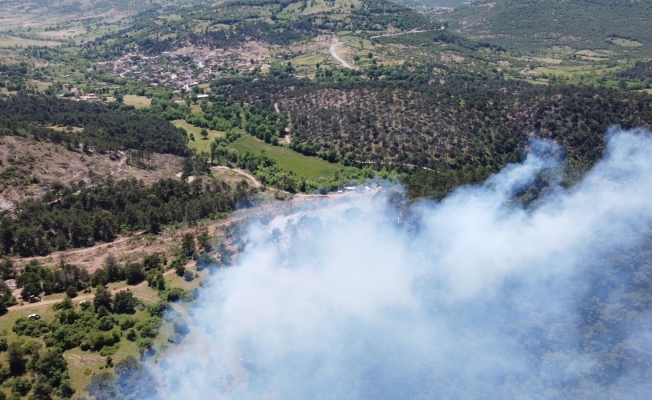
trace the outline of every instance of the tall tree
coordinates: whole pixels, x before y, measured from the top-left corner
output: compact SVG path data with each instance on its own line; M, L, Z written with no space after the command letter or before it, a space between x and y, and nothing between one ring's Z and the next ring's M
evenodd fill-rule
M95 296L93 300L94 309L97 311L100 307L104 307L107 310L111 310L112 304L112 298L111 293L107 290L105 286L99 284L97 287Z

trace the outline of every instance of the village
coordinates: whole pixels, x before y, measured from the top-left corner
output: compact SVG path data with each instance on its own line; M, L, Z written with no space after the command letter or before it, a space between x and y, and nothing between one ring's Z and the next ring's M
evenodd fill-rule
M120 77L125 79L146 82L153 87L159 86L190 90L198 84L209 82L224 75L237 75L245 73L250 73L257 69L266 69L270 66L263 63L265 56L257 58L245 59L239 54L226 52L222 49L211 50L199 49L183 49L173 52L164 52L156 56L146 56L142 54L134 53L128 54L114 61L98 64L98 66L108 66L107 74Z

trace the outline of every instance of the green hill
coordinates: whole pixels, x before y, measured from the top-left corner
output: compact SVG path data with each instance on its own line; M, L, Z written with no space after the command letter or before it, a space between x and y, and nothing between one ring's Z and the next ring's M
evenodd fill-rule
M482 1L458 8L454 13L448 15L452 27L470 38L494 42L510 48L533 50L554 46L569 46L576 49L606 49L617 52L633 54L652 54L652 1L606 0L499 0L497 1Z
M260 42L269 46L284 46L314 39L320 35L350 34L367 37L391 31L397 32L418 29L434 29L439 26L429 18L406 7L384 0L309 0L283 0L279 1L257 0L235 0L214 5L200 5L178 9L175 15L146 13L141 16L134 25L120 31L100 37L87 47L84 52L85 56L92 59L108 59L137 50L146 54L157 54L189 45L206 46L212 48L233 48L250 41Z

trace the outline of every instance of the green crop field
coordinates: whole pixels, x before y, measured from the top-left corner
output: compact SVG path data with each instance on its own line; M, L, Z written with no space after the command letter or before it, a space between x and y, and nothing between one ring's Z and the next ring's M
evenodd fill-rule
M245 135L230 145L241 153L248 151L257 154L263 149L268 156L276 161L279 167L309 178L326 177L330 177L343 168L340 164L329 163L319 158L306 156L285 147L269 145L251 136Z

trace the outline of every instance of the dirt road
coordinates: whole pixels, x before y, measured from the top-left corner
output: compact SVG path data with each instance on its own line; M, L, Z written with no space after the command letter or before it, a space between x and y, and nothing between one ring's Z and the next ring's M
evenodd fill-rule
M350 69L355 69L355 67L350 64L345 60L337 54L336 49L338 47L346 44L346 42L338 42L331 45L329 50L331 55L339 62L341 63L343 67Z
M55 303L60 303L64 299L53 299L34 303L25 303L22 305L18 305L12 306L7 309L10 311L15 310L19 310L57 304ZM112 295L125 290L145 286L148 284L146 280L140 283L141 284L121 288L110 291ZM96 294L89 293L91 294L85 294L79 295L73 299L73 302L78 303L84 300L92 300ZM148 300L152 300L148 297L133 293L135 297L141 298ZM175 270L171 270L165 273L167 274Z
M410 31L397 33L385 34L380 35L372 36L369 38L372 39L386 37L391 37L404 35L411 34L429 32L428 30L423 30L415 29Z
M63 301L63 299L54 299L50 300L46 300L35 303L25 303L22 305L16 305L8 308L9 311L14 310L20 310L28 308L45 306L48 305L52 305ZM115 289L110 292L114 295L119 292L129 289L130 290L141 287L147 286L148 282L144 281L136 285L128 286ZM91 294L83 294L79 295L73 299L73 302L78 303L84 300L92 300L96 294L89 293ZM161 300L144 294L134 293L135 297L152 302L156 302ZM171 269L163 273L164 276L170 275L176 272L176 269Z
M239 174L245 177L251 182L253 186L257 188L262 186L262 184L251 174L243 170L236 168L231 168L224 166L211 167L214 169L225 170L229 170Z

